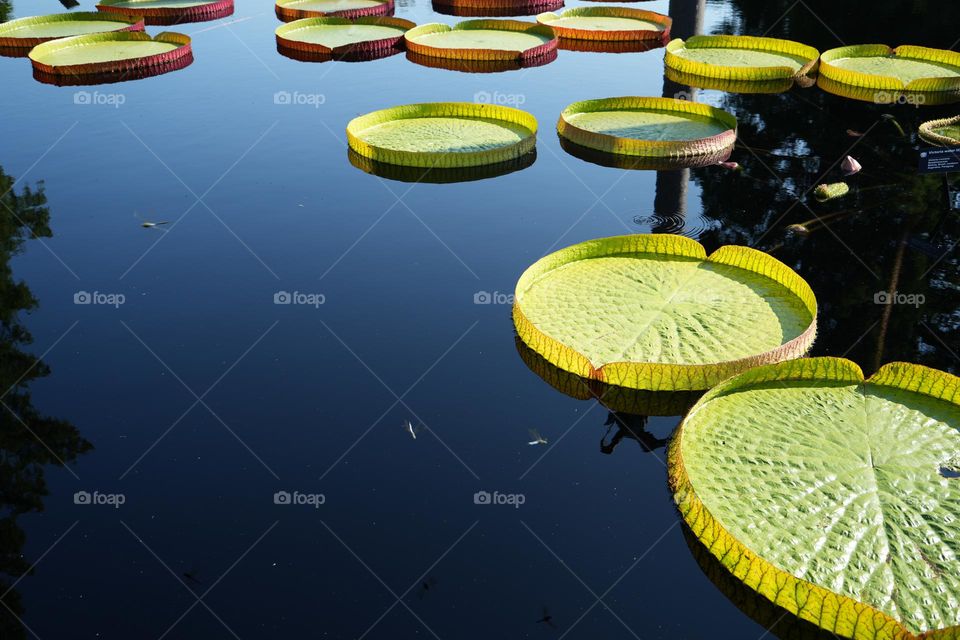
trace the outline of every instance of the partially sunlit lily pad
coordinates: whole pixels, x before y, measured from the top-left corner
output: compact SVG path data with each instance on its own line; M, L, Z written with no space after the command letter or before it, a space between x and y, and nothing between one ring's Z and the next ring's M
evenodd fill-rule
M26 56L33 47L44 42L60 38L89 34L119 31L144 31L144 22L142 18L127 16L115 16L94 12L79 12L27 17L0 24L0 53Z
M680 512L698 540L733 576L778 606L841 637L863 640L957 637L960 627L960 477L960 378L915 364L888 364L866 381L855 363L837 358L810 358L755 368L712 389L692 408L673 439L669 454L670 483Z
M100 0L96 8L101 12L124 15L134 15L143 17L148 25L167 25L214 20L232 15L234 11L234 0Z
M919 134L922 139L931 144L939 146L960 146L960 116L954 116L954 117L929 121L922 123L919 128Z
M570 155L586 162L610 168L645 171L665 171L712 166L727 160L733 152L732 146L721 152L706 155L683 157L652 157L618 154L601 151L577 144L561 136L559 140L561 148Z
M104 82L112 82L158 75L186 67L193 61L190 37L182 34L169 32L161 33L154 37L142 32L121 31L116 32L86 35L55 40L38 45L29 54L37 80L59 84L84 84Z
M513 160L468 167L441 168L437 167L415 167L379 162L358 154L352 149L348 149L348 160L355 167L369 174L392 180L417 184L447 184L478 181L504 176L524 169L534 164L537 156L535 149Z
M648 97L620 97L590 100L572 104L562 111L557 127L559 135L578 145L606 153L686 161L705 158L705 164L711 164L729 153L736 140L737 121L726 111L707 105L679 99Z
M354 119L347 126L348 146L362 156L378 162L414 167L443 168L471 167L514 160L531 152L535 148L537 123L533 116L521 110L497 105L469 103L426 103L407 105L377 111Z
M667 67L676 71L706 78L745 81L767 81L805 76L816 69L819 53L816 49L793 41L762 37L717 35L713 36L693 36L687 40L675 39L668 44L665 56L665 63Z
M546 11L551 11L564 7L564 0L433 0L432 5L436 12L448 15L467 17L497 17L534 15Z
M807 283L791 269L766 254L746 247L726 246L707 256L703 246L691 239L675 235L659 234L611 237L584 242L545 256L527 269L518 281L514 302L514 322L521 340L557 367L577 375L623 387L655 391L705 390L731 375L760 364L800 357L814 341L816 322L816 301Z
M559 38L564 39L614 42L648 41L652 40L666 42L669 38L672 21L669 17L658 13L623 7L581 7L566 10L559 14L553 13L544 13L537 16L538 22L552 28Z
M960 54L952 51L905 45L893 49L885 45L852 45L826 51L821 57L820 76L841 84L880 92L903 91L926 92L951 92L960 91ZM876 102L887 102L878 98Z
M481 61L498 60L524 61L533 60L555 54L557 43L556 35L549 27L527 22L511 20L472 20L460 22L453 27L437 23L422 25L407 32L405 37L407 50L418 55L459 60L477 60Z
M394 11L394 0L276 0L275 11L278 18L286 22L309 18L333 16L347 18L354 18L392 15Z
M773 94L786 92L796 85L807 86L812 86L816 84L816 80L805 76L798 78L793 77L762 81L750 80L734 80L719 78L714 78L681 72L669 67L665 67L665 78L679 85L731 93L754 94Z
M330 58L360 60L373 59L400 52L403 47L403 36L406 31L416 26L413 22L398 18L382 16L351 19L335 17L311 18L294 21L280 26L275 30L278 48L281 53L293 52L313 55L322 58Z

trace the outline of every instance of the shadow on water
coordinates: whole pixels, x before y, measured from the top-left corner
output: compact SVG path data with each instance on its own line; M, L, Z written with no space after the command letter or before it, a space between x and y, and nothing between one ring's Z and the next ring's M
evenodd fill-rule
M37 307L38 303L25 283L15 281L10 266L11 259L22 252L27 239L50 237L49 214L42 185L14 190L15 180L0 169L0 385L2 396L0 400L0 595L0 638L9 639L27 638L26 631L19 620L24 610L18 594L13 588L19 579L30 572L32 559L24 556L25 535L18 522L20 515L44 510L43 500L48 494L45 476L45 467L67 465L92 447L70 423L44 415L33 405L29 388L30 383L49 374L48 366L23 349L32 343L32 336L21 322L20 315Z

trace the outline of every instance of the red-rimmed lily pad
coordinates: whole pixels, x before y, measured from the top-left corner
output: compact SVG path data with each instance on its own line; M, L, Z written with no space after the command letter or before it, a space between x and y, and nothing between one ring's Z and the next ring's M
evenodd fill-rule
M332 17L302 19L285 24L276 29L278 51L295 59L319 61L332 59L356 61L379 59L403 51L403 37L406 31L416 26L414 22L385 15L352 19Z
M29 55L33 65L35 77L40 81L63 85L92 84L104 82L115 82L158 75L186 67L193 61L190 37L183 34L168 32L161 33L154 37L142 32L121 31L64 38L41 44L34 48Z
M470 20L461 22L452 27L437 23L422 25L407 32L405 38L408 51L418 55L461 61L489 61L498 60L526 62L556 55L557 39L552 29L535 23L512 20Z
M111 15L95 12L79 12L27 17L0 24L0 54L15 56L26 56L32 48L42 43L61 38L88 34L118 31L144 31L144 21L141 17Z
M277 0L275 7L277 17L286 22L308 18L333 16L331 17L355 18L377 16L391 16L394 11L394 0Z
M148 25L171 25L194 22L208 21L222 18L234 14L234 0L101 0L97 6L98 11L126 15L134 15L143 17Z
M658 159L689 166L712 164L727 157L736 141L737 121L729 112L708 105L679 99L653 97L619 97L589 100L571 104L561 114L557 127L559 136L577 145L612 155Z
M538 22L552 28L561 41L570 40L612 42L656 41L663 44L669 41L672 19L659 13L624 7L578 7L559 13L544 13L537 16Z
M564 6L564 0L433 0L432 4L435 11L442 14L465 17L499 17L535 15L542 12L558 10Z

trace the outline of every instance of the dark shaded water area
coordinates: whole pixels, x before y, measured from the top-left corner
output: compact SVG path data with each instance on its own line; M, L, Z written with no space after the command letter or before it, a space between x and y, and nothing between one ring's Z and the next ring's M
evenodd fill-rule
M735 94L666 82L661 50L616 54L563 51L548 65L499 73L464 73L414 64L401 55L360 63L294 61L275 51L273 5L240 0L231 19L167 28L194 35L195 62L184 70L138 81L80 88L38 84L24 59L0 58L0 194L0 355L0 451L0 638L486 638L490 637L759 638L779 619L770 637L815 637L740 590L688 544L667 490L663 445L679 419L611 414L600 404L560 393L531 371L515 345L508 298L521 271L549 251L593 237L651 231L690 234L708 247L744 243L770 252L806 277L820 300L820 329L813 354L851 357L869 374L881 363L903 359L957 372L958 314L956 175L919 175L918 123L956 113L957 107L856 102L810 87L777 94ZM541 122L536 162L478 180L377 177L350 164L343 129L351 117L406 102L486 100L526 109ZM739 120L738 173L716 166L676 171L634 171L585 161L561 149L553 125L566 104L591 97L680 94L733 111ZM634 5L675 16L675 35L728 32L791 38L822 49L865 42L955 47L960 7L916 2L655 2ZM839 162L848 152L864 165L847 198L820 204L809 193L819 182L840 180ZM396 15L421 23L456 21L420 0L398 2ZM54 0L0 2L5 19L62 10ZM549 444L531 447L530 429Z

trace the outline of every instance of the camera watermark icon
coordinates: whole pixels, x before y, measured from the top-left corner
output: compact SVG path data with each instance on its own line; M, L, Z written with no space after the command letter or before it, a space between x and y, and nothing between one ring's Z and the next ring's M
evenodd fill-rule
M914 306L916 309L925 303L925 294L906 294L895 291L893 292L881 291L874 294L874 303L878 305L901 305Z
M474 293L473 298L473 303L479 305L512 305L514 301L514 295L495 291L491 292L487 291L479 291Z
M279 105L302 106L311 106L317 109L326 102L326 98L324 94L316 93L305 93L297 91L292 92L286 91L279 91L274 93L273 100L274 104Z
M295 505L300 506L307 505L317 509L326 502L325 494L319 493L302 493L298 491L289 492L282 490L274 493L273 498L274 505Z
M874 92L873 99L873 103L884 105L904 105L921 106L926 103L926 96L921 93L908 93L881 91Z
M124 494L120 493L115 494L111 493L101 493L97 491L90 492L86 491L76 491L73 496L74 504L81 505L111 506L117 509L126 502L126 498Z
M475 505L507 505L512 506L517 509L526 502L525 494L501 493L497 491L490 492L482 490L473 494L473 501Z
M480 91L475 93L473 98L475 103L508 106L518 106L522 105L526 102L526 98L525 94L517 93L505 93L497 91L490 92L486 91Z
M73 94L73 102L75 105L90 106L107 106L115 108L119 108L126 102L126 98L125 94L119 93L105 93L97 91L78 91Z
M296 291L291 292L285 291L276 291L273 296L273 303L276 305L299 305L312 306L318 308L326 302L325 295L320 293L307 293Z
M111 306L118 308L125 303L125 295L121 293L105 293L97 291L92 292L82 291L76 291L73 296L73 303L79 305L102 305Z
M673 96L674 99L686 101L694 101L694 95L688 91L683 90L676 92Z

